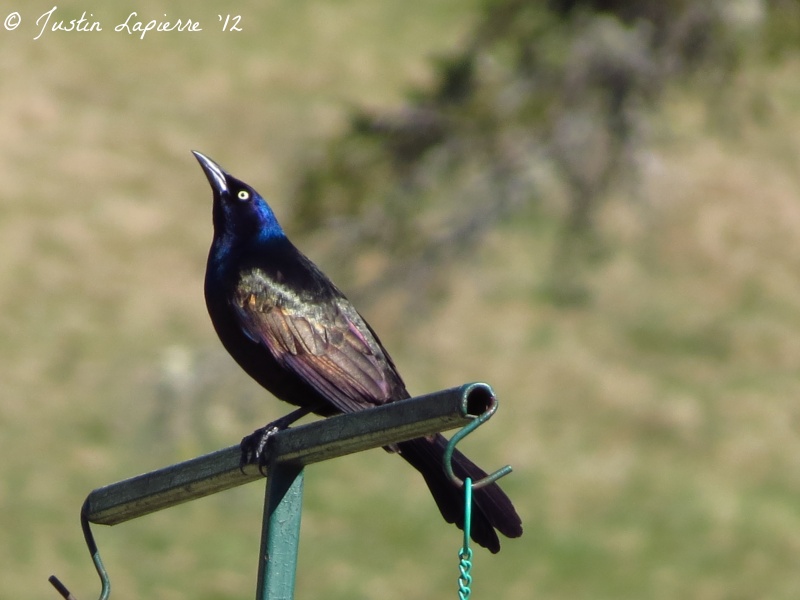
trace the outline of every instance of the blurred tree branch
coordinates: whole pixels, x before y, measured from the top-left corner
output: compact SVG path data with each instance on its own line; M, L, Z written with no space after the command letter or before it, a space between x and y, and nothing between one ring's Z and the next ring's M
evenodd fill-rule
M330 141L303 171L296 188L294 228L326 237L342 268L337 275L368 300L396 288L412 288L419 303L421 291L435 286L440 267L472 250L486 231L505 219L535 215L544 183L556 181L568 204L545 286L555 302L580 302L588 296L579 274L580 266L599 249L595 220L597 209L614 186L636 186L640 155L648 146L644 126L668 86L681 81L701 82L719 98L740 62L744 33L781 21L780 11L798 12L794 2L704 2L685 0L631 2L608 0L552 0L548 3L519 0L489 0L473 33L460 51L435 61L436 83L428 89L414 91L400 110L380 112L355 110L347 134ZM366 255L384 266L373 277L360 274Z

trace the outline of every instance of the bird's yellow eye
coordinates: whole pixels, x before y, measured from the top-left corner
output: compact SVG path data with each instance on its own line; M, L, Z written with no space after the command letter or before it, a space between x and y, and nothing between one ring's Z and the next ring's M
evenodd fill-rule
M245 190L240 190L237 195L239 200L245 201L250 199L250 194L249 192Z

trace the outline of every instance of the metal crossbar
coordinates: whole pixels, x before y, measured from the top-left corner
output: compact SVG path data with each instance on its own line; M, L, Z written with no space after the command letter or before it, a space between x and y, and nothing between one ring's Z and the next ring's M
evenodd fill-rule
M293 597L302 504L304 467L309 464L463 426L495 410L497 402L491 387L484 383L471 383L458 387L388 404L361 412L341 415L280 431L270 438L268 446L267 484L258 573L257 600L289 600ZM89 494L82 509L85 536L103 586L102 599L109 597L110 585L95 545L88 523L113 525L263 478L257 465L240 466L241 451L238 445L96 489ZM65 598L74 598L57 578L51 576L51 582Z

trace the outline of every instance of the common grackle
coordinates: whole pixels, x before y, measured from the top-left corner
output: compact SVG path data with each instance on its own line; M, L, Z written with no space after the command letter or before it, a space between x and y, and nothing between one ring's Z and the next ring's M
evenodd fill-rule
M336 286L288 240L270 207L252 187L222 170L215 162L198 152L194 152L213 190L213 239L208 258L204 293L212 323L224 347L247 373L278 398L321 416L357 411L409 397L406 387L377 335ZM463 493L446 478L442 459L446 441L442 435L436 435L402 442L388 449L396 452L422 474L445 520L463 529ZM497 553L501 547L495 529L509 538L522 535L521 521L508 497L496 483L474 491L471 531L473 541ZM486 474L457 450L452 457L456 476L476 480Z

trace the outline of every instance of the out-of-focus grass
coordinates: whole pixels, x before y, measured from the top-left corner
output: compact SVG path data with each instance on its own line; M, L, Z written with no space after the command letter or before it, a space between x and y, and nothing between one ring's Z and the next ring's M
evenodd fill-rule
M797 63L764 69L752 64L730 92L730 103L709 118L692 94L675 92L654 124L655 152L645 159L639 204L613 197L599 216L607 254L591 273L593 300L581 308L556 309L540 293L541 274L547 271L560 206L556 192L542 209L491 235L468 264L453 269L447 302L426 322L401 326L391 305L374 307L368 313L415 393L478 379L490 381L501 395L501 411L466 447L489 469L509 461L517 470L503 483L519 506L527 531L495 557L477 552L475 595L502 598L795 598L800 588L794 557L800 544L798 413L800 346L800 202ZM143 40L112 32L131 9L153 19L167 10L153 1L114 7L59 7L69 19L87 9L105 24L102 34L53 33L36 41L28 23L53 5L35 2L18 9L26 20L18 31L0 34L0 124L3 132L0 209L0 428L0 508L2 596L24 600L53 594L45 580L54 571L83 599L97 587L77 521L79 506L92 488L234 442L246 432L285 411L225 359L204 312L201 284L210 230L210 192L188 149L201 149L264 192L283 213L290 165L300 149L340 127L347 103L393 104L409 82L428 78L425 56L457 43L475 15L462 3L372 3L353 0L339 5L304 2L236 5L172 3L167 15L207 21L203 34L150 34ZM421 481L396 458L378 451L309 468L298 580L298 598L402 598L454 596L459 533L442 522ZM117 596L155 598L242 598L253 594L262 497L260 486L253 485L96 533ZM217 13L230 10L243 14L243 34L213 31ZM324 269L334 258L315 255L313 238L302 244Z

